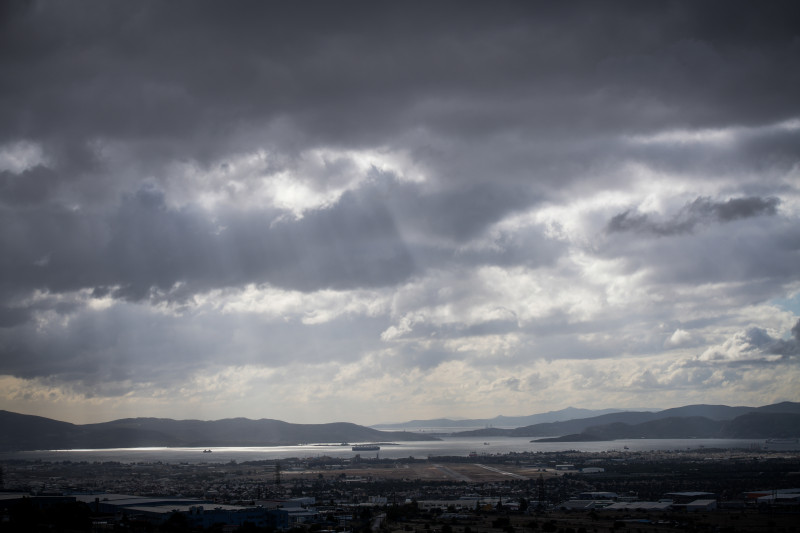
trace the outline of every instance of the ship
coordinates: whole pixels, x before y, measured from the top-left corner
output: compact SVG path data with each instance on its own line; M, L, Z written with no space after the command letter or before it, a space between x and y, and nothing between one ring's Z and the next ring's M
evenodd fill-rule
M352 446L352 451L376 451L380 450L380 446L371 444L367 445L358 445Z

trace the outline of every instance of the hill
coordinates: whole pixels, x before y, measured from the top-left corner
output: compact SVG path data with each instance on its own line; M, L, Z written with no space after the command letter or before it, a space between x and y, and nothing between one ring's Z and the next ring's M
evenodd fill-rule
M717 422L730 421L750 413L762 415L775 414L800 414L800 404L791 401L759 407L732 407L721 405L708 405L702 404L679 407L656 412L618 412L592 417L559 422L537 424L511 429L498 429L492 428L456 433L459 436L507 436L530 437L549 437L590 433L596 436L613 435L615 430L606 428L619 424L626 426L636 426L650 422L668 419L702 418L708 421L708 427L718 428ZM663 423L639 428L657 434L660 430L654 428L663 427ZM759 426L762 433L770 428ZM615 438L638 438L638 435L631 437L612 437ZM765 433L763 438L773 438ZM649 438L668 438L655 436Z
M781 412L759 412L749 413L736 418L723 427L723 436L730 438L800 438L800 414Z
M266 446L306 443L406 441L438 440L429 433L416 433L401 431L386 431L344 422L321 424L294 424L277 420L234 418L211 421L152 418L131 418L96 424L78 425L50 419L0 410L0 450L103 448L159 446L177 447ZM549 441L611 440L625 438L800 438L800 403L783 402L760 407L732 407L721 405L692 405L655 412L646 411L614 412L578 419L533 424L512 429L490 428L452 434L459 436L481 436L550 437ZM566 412L582 412L569 408Z
M104 423L77 425L35 416L0 411L0 427L4 428L0 440L0 450L8 451L12 450L139 447L160 446L174 447L178 446L195 447L291 445L312 442L367 442L437 440L429 435L406 432L386 432L350 423L306 424L293 424L277 420L236 418L213 421L142 418L122 419Z
M38 416L26 415L0 410L0 426L2 430L0 434L0 450L17 449L33 449L52 448L51 443L62 442L76 429L75 425Z
M636 424L629 424L618 422L587 427L584 431L553 438L536 439L536 442L579 442L595 440L600 441L621 439L714 438L749 438L758 439L781 438L800 438L800 413L763 412L755 410L728 421L713 420L702 416L676 417L668 417Z
M581 433L589 427L596 425L610 424L618 422L633 424L658 418L658 414L651 412L617 412L603 415L565 421L534 424L514 429L497 429L493 428L455 433L458 436L503 436L526 437L540 437Z
M412 428L416 429L423 428L432 428L441 429L474 427L491 429L492 428L511 428L536 424L570 420L580 418L584 418L625 411L621 409L605 409L597 410L569 407L560 410L523 416L499 416L487 419L450 419L446 418L419 420L413 420L401 423L381 424L370 426L375 429L397 429Z

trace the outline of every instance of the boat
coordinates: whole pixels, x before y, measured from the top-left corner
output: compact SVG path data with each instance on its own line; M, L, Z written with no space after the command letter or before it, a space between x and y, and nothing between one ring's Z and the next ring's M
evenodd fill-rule
M204 449L202 453L212 453L212 450L210 449Z
M352 446L352 451L376 451L380 450L380 446L376 445L354 445L356 446Z

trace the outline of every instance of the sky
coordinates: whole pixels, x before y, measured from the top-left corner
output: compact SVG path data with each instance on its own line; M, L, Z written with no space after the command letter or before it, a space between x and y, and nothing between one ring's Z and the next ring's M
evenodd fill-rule
M269 418L298 423L351 422L369 424L441 417L481 418L530 414L565 408L664 408L697 403L757 406L800 399L800 12L796 1L436 2L132 2L0 2L0 409L84 424L135 416L205 419Z

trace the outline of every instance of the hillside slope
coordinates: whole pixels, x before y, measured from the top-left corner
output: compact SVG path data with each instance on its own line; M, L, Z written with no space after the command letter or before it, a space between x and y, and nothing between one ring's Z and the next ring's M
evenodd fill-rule
M365 442L437 440L429 435L404 432L385 432L350 423L306 424L293 424L277 420L236 418L212 421L147 418L122 419L104 423L77 425L29 415L0 411L0 425L3 429L0 439L0 450L66 449L85 448L109 448L163 446L173 447L252 446L290 445L312 442Z

